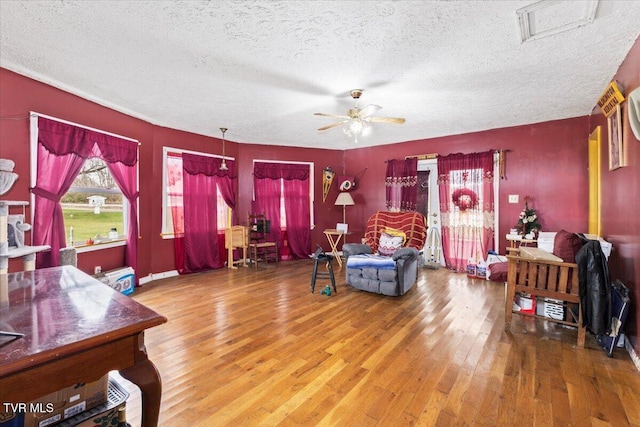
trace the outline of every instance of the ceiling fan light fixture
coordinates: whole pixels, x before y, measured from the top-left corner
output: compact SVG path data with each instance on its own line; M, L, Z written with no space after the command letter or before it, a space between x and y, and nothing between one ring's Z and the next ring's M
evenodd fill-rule
M227 171L228 167L226 163L225 150L225 134L228 129L223 127L220 128L220 129L222 133L222 159L221 164L219 169L223 171Z
M349 109L346 115L339 115L323 113L314 113L314 115L338 118L340 120L318 129L318 131L322 131L342 126L343 133L354 139L354 142L358 142L358 136L367 136L372 130L371 123L390 123L401 124L405 122L405 118L379 117L373 115L383 107L373 104L368 105L362 109L358 107L358 99L362 96L363 89L352 89L350 94L354 101L354 107Z

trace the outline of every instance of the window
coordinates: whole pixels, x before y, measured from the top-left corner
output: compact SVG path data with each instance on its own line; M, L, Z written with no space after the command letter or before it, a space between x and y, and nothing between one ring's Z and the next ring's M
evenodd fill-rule
M37 268L60 265L59 250L71 243L70 227L74 227L73 241L79 247L78 253L125 245L125 264L137 270L138 224L138 173L139 141L134 139L37 113L30 112L31 186L32 190L33 246L48 245L52 250L38 254L36 261ZM73 199L86 210L86 222L79 221L82 215L70 212L66 219L62 204L71 203ZM98 215L87 209L89 200L95 207L101 207ZM93 244L99 234L99 245L87 244L88 239ZM117 210L111 215L101 215L110 209Z
M163 151L163 191L162 234L164 238L174 238L174 221L176 229L180 234L184 229L183 192L183 185L182 176L183 172L182 157L183 150L176 149L165 147ZM217 192L217 229L221 232L230 225L229 221L232 213L218 189ZM190 153L205 156L211 156L210 154L195 152Z
M128 228L127 217L124 213L128 211L127 202L112 176L105 162L98 158L88 158L69 190L60 201L63 211L67 245L81 246L117 240L126 238Z
M488 225L484 222L488 219L484 217L482 207L484 203L484 198L481 190L484 177L484 173L483 169L473 169L469 170L455 170L450 172L450 188L454 202L454 208L450 217L450 224L452 227L467 226L480 228ZM476 192L472 190L466 187L476 188ZM493 226L493 221L489 221Z
M313 189L314 181L313 176L314 168L314 164L310 162L281 162L262 160L254 160L254 171L256 163L269 163L287 165L308 165L309 171L309 226L313 230L315 222L313 205L314 203L314 194ZM280 191L279 200L280 222L280 227L284 232L287 228L287 218L285 206L285 180L280 177ZM255 188L254 191L254 196L253 200L255 201Z

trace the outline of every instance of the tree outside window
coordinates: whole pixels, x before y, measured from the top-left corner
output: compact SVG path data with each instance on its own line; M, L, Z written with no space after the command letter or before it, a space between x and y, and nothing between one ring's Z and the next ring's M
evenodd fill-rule
M91 158L86 160L80 172L69 190L61 200L68 246L80 246L125 238L127 229L126 212L126 199L115 182L105 162L98 158Z

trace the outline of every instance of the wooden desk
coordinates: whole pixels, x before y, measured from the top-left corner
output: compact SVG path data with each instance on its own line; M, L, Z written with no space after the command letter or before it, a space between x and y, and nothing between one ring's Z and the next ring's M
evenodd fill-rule
M166 318L71 266L64 266L5 275L0 275L0 330L23 333L24 337L12 340L8 337L0 337L0 401L14 403L27 402L76 383L95 381L111 370L119 370L121 375L140 387L142 394L142 426L158 426L161 392L161 382L157 369L148 358L144 343L144 330L167 322Z
M324 229L324 233L330 245L332 254L339 264L340 268L342 268L342 260L339 253L337 246L342 236L346 234L342 231L334 229Z

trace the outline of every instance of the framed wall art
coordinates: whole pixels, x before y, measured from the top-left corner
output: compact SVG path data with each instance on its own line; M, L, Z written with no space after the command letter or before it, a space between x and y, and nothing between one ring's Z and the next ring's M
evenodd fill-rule
M608 117L608 128L609 150L609 170L614 170L624 166L623 157L623 151L622 147L623 141L622 137L621 114L620 105L617 105L614 112Z

